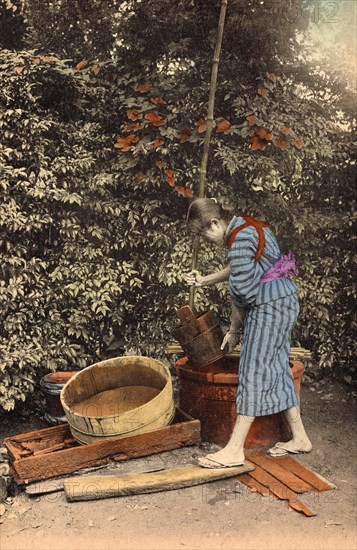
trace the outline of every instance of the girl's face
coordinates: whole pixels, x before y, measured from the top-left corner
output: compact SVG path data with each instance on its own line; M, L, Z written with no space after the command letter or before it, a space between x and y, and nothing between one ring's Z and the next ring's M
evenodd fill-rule
M228 225L225 221L221 219L213 218L211 221L211 225L207 228L200 232L200 236L205 240L211 243L217 244L223 241L225 236L226 230Z

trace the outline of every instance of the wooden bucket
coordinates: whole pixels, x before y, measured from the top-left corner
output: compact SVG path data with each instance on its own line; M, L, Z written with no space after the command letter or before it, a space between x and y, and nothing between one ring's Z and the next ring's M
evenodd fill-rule
M212 365L209 372L198 371L193 368L187 357L178 359L176 363L176 369L180 382L180 394L179 405L182 410L201 421L201 431L202 441L214 443L221 445L226 445L230 439L236 419L236 395L239 378L238 358L227 355L223 360ZM245 447L250 448L273 445L278 441L288 441L291 437L290 429L283 412L255 418L245 441ZM300 361L292 361L290 365L296 391L299 397L301 378L304 370L303 365Z
M46 407L45 420L51 424L59 424L67 421L60 399L60 394L62 389L69 379L79 371L57 371L59 372L50 373L46 375L41 379L40 384L41 389L45 397Z
M117 358L109 359L90 366L84 369L71 378L61 391L61 402L73 437L80 443L86 444L109 439L118 439L147 432L158 429L170 423L174 416L175 411L171 375L168 369L156 360L147 357L137 356L125 356Z
M220 349L223 339L223 333L214 315L211 311L205 312L197 317L187 304L177 311L181 324L173 330L173 336L180 344L185 353L190 360L191 366L194 368L200 369L224 357L225 352Z

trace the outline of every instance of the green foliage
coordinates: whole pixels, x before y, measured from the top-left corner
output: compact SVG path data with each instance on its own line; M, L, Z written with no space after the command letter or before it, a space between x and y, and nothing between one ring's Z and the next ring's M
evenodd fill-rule
M0 48L11 49L23 46L23 37L25 30L25 26L23 17L21 13L21 0L0 0Z
M341 212L331 209L324 211L320 208L317 212L305 212L304 221L314 219L314 227L310 227L309 232L304 228L301 237L301 243L298 251L300 259L299 281L301 289L300 297L303 305L299 325L299 335L301 340L308 348L313 350L316 363L322 368L338 366L344 374L353 371L355 366L354 357L354 335L356 331L356 321L354 313L354 306L356 299L356 290L353 276L356 259L356 240L352 231L356 218L355 214L351 211ZM308 249L302 244L308 233L309 243ZM352 233L346 238L346 232Z
M43 372L83 367L105 356L108 342L124 352L163 355L176 319L175 310L187 301L188 292L181 279L191 264L191 237L183 226L189 197L197 192L204 131L209 76L217 18L218 2L162 1L87 3L58 0L45 13L39 1L30 0L24 9L29 45L29 51L1 50L0 133L1 198L0 213L2 264L0 270L0 406L9 411L32 390ZM295 334L296 342L313 350L315 365L352 368L352 278L353 244L350 238L355 160L351 153L351 126L355 123L352 104L336 76L314 69L295 33L307 31L307 17L292 17L300 5L299 0L274 2L274 10L286 10L280 19L264 2L233 0L229 4L219 77L206 194L228 196L236 203L238 213L244 211L268 219L278 235L284 252L291 247L298 258L302 313ZM197 291L197 309L214 308L223 324L227 322L229 313L225 284ZM219 269L225 261L224 251L201 244L200 269L205 273Z
M82 367L102 357L108 341L121 341L125 347L151 354L171 338L167 319L184 299L185 294L175 262L174 248L187 204L166 182L158 169L155 177L147 183L137 182L136 175L141 158L122 154L114 148L118 128L126 122L126 108L134 99L124 99L128 89L140 83L122 75L112 64L101 64L98 79L97 64L91 64L80 70L55 56L28 52L13 52L2 50L0 61L4 81L0 97L1 167L2 196L0 210L2 260L1 273L1 331L0 336L1 372L1 406L9 411L33 389L38 378L46 371ZM172 265L169 273L163 275L165 263ZM154 299L158 305L153 316L152 304ZM185 242L187 259L189 255L189 243ZM113 88L118 92L113 104ZM122 79L124 83L121 90L117 86Z
M23 2L23 11L27 26L28 40L32 47L40 48L44 51L56 51L59 56L71 58L77 63L84 59L92 59L96 58L105 59L109 57L113 42L112 22L117 19L117 12L123 9L121 5L127 3L117 0L88 0L84 2L80 0L55 0L51 2L46 2L45 10L43 0L32 0Z

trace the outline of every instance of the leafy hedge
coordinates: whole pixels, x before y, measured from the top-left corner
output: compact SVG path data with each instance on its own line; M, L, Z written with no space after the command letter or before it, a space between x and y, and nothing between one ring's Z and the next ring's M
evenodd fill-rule
M104 356L110 348L117 352L163 355L177 317L174 311L188 299L182 279L191 262L191 239L183 225L190 197L196 193L205 123L207 88L204 76L210 65L210 26L217 20L214 10L204 16L205 29L195 51L191 44L197 21L180 12L176 21L185 40L177 42L158 41L156 48L144 48L146 37L142 23L153 9L159 14L150 30L157 41L163 26L170 35L175 21L162 15L166 3L143 2L121 28L126 40L108 60L64 60L41 49L28 51L1 50L0 131L1 200L0 215L2 262L0 272L0 406L9 411L32 391L45 371L81 368ZM285 73L275 58L275 68L266 67L269 51L262 60L251 51L255 64L226 50L219 70L223 85L218 89L207 187L209 195L228 195L240 210L269 219L284 249L292 248L298 259L302 313L295 332L295 343L313 349L315 367L345 366L349 373L353 368L352 350L353 244L350 236L353 213L351 203L354 162L349 131L352 117L340 86L328 75L312 74L310 66L294 53L287 34L295 31L283 22L279 37L281 55L290 60ZM197 309L213 308L225 324L229 311L224 285L197 291ZM204 273L220 268L225 254L202 244L199 266ZM33 30L37 21L37 40L41 39L38 1L27 4L34 9ZM60 51L66 53L66 30L59 26ZM228 35L235 31L234 13L227 26ZM347 117L348 130L341 126L338 111ZM84 29L87 42L93 22L89 19ZM245 41L255 29L248 25L244 30ZM263 28L269 14L264 13L257 23ZM234 35L236 51L244 47ZM276 42L271 36L268 42L274 50ZM319 93L329 88L329 99ZM45 46L52 35L45 31Z
M116 197L113 191L115 186L113 174L99 168L113 152L112 140L104 133L98 120L87 111L88 104L106 105L105 89L95 84L95 73L84 74L53 56L35 56L32 52L1 52L3 83L0 99L1 109L1 172L2 202L0 211L2 259L1 272L1 406L6 410L13 408L17 399L25 399L27 393L33 390L36 379L42 371L82 367L102 353L104 344L103 337L110 334L114 322L117 326L136 304L133 297L141 287L142 280L135 265L136 261L124 248L123 229L132 210L124 197Z

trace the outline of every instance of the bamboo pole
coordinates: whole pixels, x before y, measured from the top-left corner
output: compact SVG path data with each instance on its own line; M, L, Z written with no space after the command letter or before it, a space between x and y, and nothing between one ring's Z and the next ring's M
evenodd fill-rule
M224 28L225 19L228 0L221 0L221 4L215 48L213 57L211 74L210 89L208 103L208 109L206 123L206 128L200 172L200 174L198 198L203 198L205 195L205 188L210 141L214 122L214 109L215 97L218 73L218 68L220 57ZM199 237L196 237L194 241L191 268L192 271L197 267L199 248ZM189 297L189 305L193 310L194 303L195 288L193 284L190 288Z

